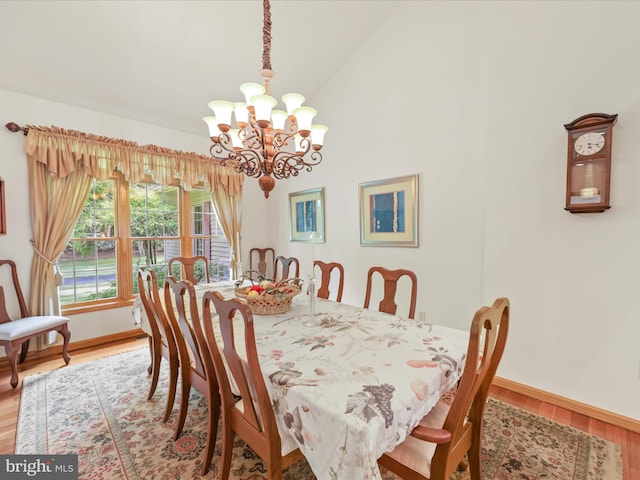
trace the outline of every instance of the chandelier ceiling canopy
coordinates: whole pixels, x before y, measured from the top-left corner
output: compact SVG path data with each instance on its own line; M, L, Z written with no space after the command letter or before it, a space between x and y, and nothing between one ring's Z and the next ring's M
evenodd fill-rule
M218 100L209 102L209 107L214 111L214 116L203 117L209 128L210 137L213 144L210 148L211 155L223 165L229 165L251 177L259 178L259 184L267 199L275 186L275 179L285 179L291 176L297 176L300 170L310 171L322 161L321 149L328 126L311 123L317 112L313 107L303 106L305 98L298 93L287 93L281 97L287 111L274 108L279 102L270 95L270 81L274 74L271 68L270 52L271 48L271 21L269 0L263 0L264 11L262 68L260 72L264 85L256 83L244 83L239 87L245 98L245 102L233 102ZM232 117L235 117L235 127L232 126Z

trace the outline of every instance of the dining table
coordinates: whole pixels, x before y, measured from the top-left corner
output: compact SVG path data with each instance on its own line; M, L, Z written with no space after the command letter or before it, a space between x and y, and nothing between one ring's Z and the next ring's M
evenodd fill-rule
M381 479L377 459L403 441L424 416L433 408L442 395L454 387L460 378L465 363L469 332L424 320L414 319L314 297L313 307L308 296L304 292L294 297L289 312L268 315L254 315L254 329L261 370L274 407L284 452L298 446L318 480ZM200 309L202 295L207 291L219 291L226 299L234 296L236 285L230 281L194 285Z

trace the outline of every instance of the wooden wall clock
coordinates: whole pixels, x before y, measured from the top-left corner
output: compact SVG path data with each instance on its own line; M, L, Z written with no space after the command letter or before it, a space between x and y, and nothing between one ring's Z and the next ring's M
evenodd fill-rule
M617 114L611 115L600 113L591 113L580 117L571 122L564 125L568 132L566 201L565 209L573 213L585 213L602 212L611 207L609 203L610 193L611 160L612 144L612 129L617 120Z

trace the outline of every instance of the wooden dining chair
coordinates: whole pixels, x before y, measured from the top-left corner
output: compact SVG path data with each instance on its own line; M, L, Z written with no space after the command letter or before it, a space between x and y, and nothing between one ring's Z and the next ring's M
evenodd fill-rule
M275 267L275 249L268 247L266 248L251 248L249 255L249 268L250 272L257 272L264 277L271 279L275 279L274 265ZM258 279L250 276L251 280L257 281Z
M291 257L277 256L275 260L274 275L274 280L283 280L289 278L292 274L295 278L299 278L300 267L299 260L295 257ZM295 268L295 275L290 271L292 266L296 267Z
M282 451L282 445L271 400L263 378L256 346L252 314L248 305L237 298L227 300L217 291L207 291L203 298L203 315L206 335L214 363L222 398L223 434L222 457L218 479L225 480L229 478L234 440L236 434L246 442L265 462L267 480L281 480L283 470L304 456L298 447L290 451ZM234 336L234 321L244 323L244 341L240 340L238 345ZM230 375L240 394L240 400L232 393ZM220 334L218 339L214 331L215 311L218 316L217 322ZM211 307L212 302L215 310Z
M207 257L199 255L189 257L179 256L171 258L168 263L168 267L169 275L174 277L188 280L194 284L196 284L205 279L206 283L210 283L209 264ZM172 267L175 265L176 267L180 266L180 269L176 268L176 272Z
M179 362L177 345L160 297L159 289L155 270L143 268L138 269L138 288L141 301L152 333L149 337L149 344L152 362L149 368L152 376L148 399L151 399L155 392L158 383L161 361L164 357L168 363L169 371L169 381L167 399L164 415L162 421L166 423L172 411L175 399L177 385Z
M476 312L472 321L465 365L456 394L450 405L443 399L426 415L405 440L391 452L383 454L378 463L403 478L430 480L448 480L455 469L464 461L465 455L468 455L471 480L482 480L480 459L483 417L487 396L505 347L509 326L510 304L508 299L502 297L495 300L491 307L484 306Z
M188 280L178 281L173 277L169 276L165 280L164 289L165 303L168 316L178 349L180 366L181 386L180 410L176 423L174 439L179 437L184 426L189 402L190 390L192 386L204 395L208 403L208 415L207 438L205 448L203 452L202 475L206 473L210 466L215 447L220 409L220 394L211 355L204 334L200 320L195 291L192 283Z
M342 297L344 282L344 270L343 265L337 262L326 263L319 260L314 260L314 268L317 267L321 270L321 282L317 292L317 297L327 299L329 299L330 293L329 287L331 283L332 271L335 270L338 272L338 287L335 301L340 302Z
M374 266L369 269L367 278L366 295L365 294L364 308L369 308L372 290L374 274L380 274L384 281L384 292L382 300L380 301L378 310L386 313L395 314L397 310L397 305L395 302L395 297L399 278L404 276L408 276L411 282L411 292L409 312L408 318L414 319L415 314L417 291L417 277L411 270L403 269L390 270L380 266Z
M0 346L4 347L5 353L12 372L10 382L11 387L15 389L19 382L17 363L23 363L28 352L30 339L55 331L61 334L63 338L62 356L65 364L70 364L68 349L70 334L68 327L69 318L56 315L30 315L23 294L19 281L16 264L11 259L0 260L0 267L9 266L11 277L11 287L8 291L13 290L14 295L11 299L19 305L20 317L12 319L7 311L4 287L0 286ZM20 354L18 361L18 350Z

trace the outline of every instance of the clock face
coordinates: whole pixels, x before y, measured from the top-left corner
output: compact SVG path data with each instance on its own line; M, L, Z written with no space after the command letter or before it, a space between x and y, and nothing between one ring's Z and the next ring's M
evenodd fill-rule
M599 152L604 147L605 141L604 134L597 132L588 132L578 137L574 144L574 148L577 153L584 156L593 155Z

